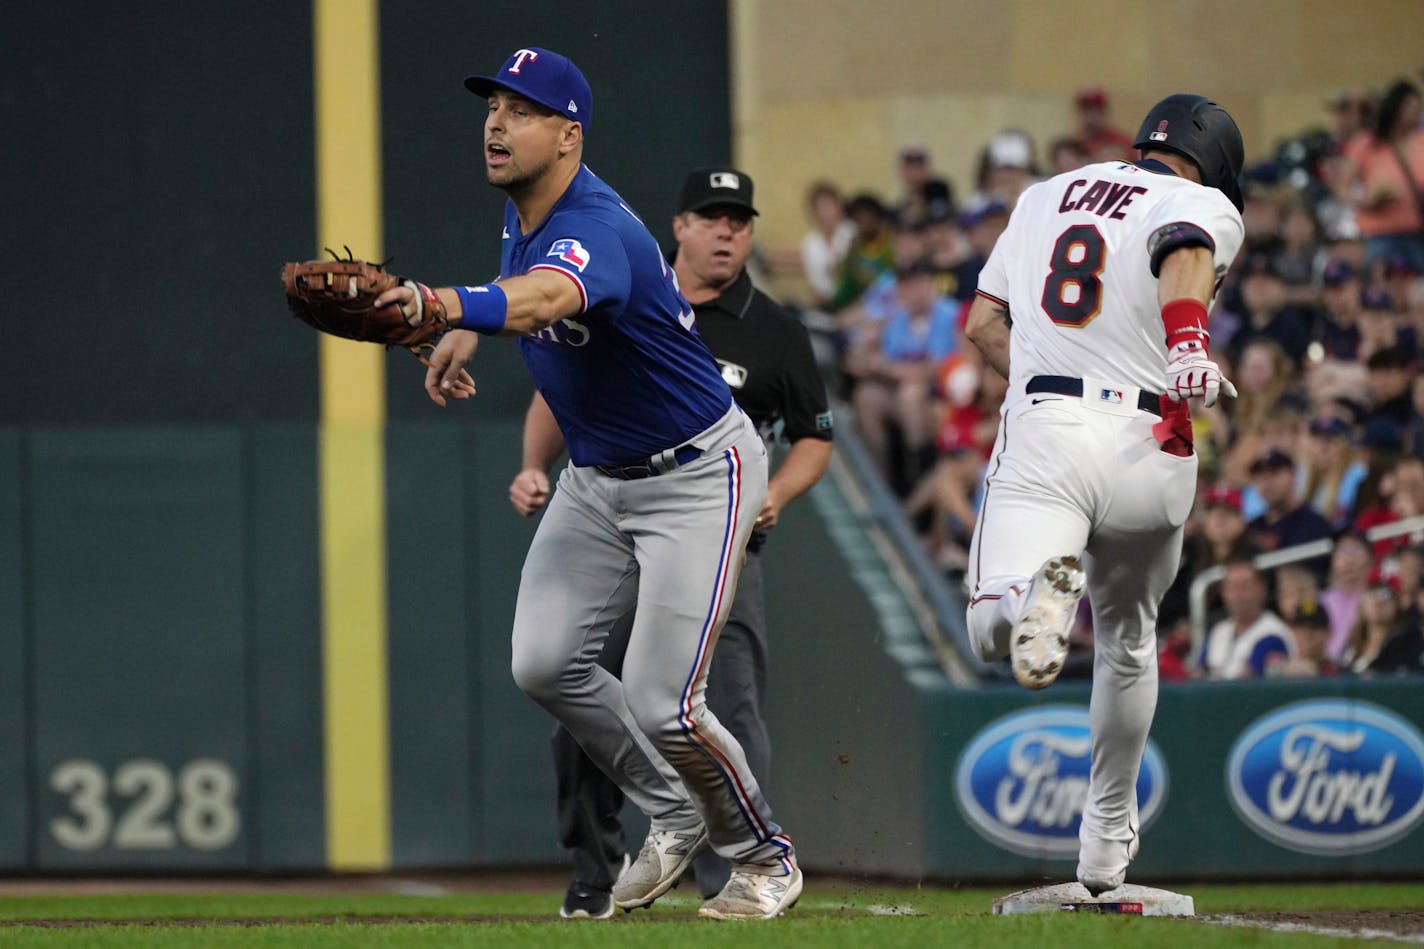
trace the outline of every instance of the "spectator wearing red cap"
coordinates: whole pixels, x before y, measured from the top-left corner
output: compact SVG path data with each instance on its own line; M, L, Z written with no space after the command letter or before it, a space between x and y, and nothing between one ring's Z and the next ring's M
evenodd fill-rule
M1225 485L1209 487L1200 497L1196 514L1189 523L1178 572L1159 609L1159 629L1170 630L1189 616L1189 592L1192 581L1204 570L1236 560L1250 559L1260 552L1247 536L1245 519L1242 514L1242 496L1240 491ZM1208 615L1217 615L1221 606L1219 592L1214 586L1207 596Z
M1388 641L1396 631L1400 612L1395 590L1388 580L1376 573L1361 598L1356 619L1349 631L1348 638L1340 656L1341 665L1356 674L1370 673Z
M968 565L968 552L980 504L984 469L998 432L999 413L1008 385L1007 380L984 364L982 355L975 346L961 346L937 367L934 390L939 429L935 444L939 456L932 470L915 485L905 503L906 515L921 528L921 539L937 566L954 577L961 577Z
M1088 157L1088 162L1097 162L1117 160L1130 161L1136 158L1133 148L1133 139L1124 131L1114 126L1110 119L1108 98L1104 87L1091 85L1079 89L1074 98L1074 103L1077 125L1075 137L1079 147Z
M1402 455L1385 463L1383 475L1378 479L1377 496L1363 506L1353 525L1360 532L1377 526L1395 523L1408 518L1424 515L1424 458L1412 455ZM1373 546L1376 557L1383 558L1423 538L1416 535L1405 535L1377 540Z

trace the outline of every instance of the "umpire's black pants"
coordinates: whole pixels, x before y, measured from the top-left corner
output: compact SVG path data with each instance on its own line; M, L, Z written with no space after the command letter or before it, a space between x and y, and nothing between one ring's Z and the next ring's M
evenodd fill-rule
M765 794L769 773L771 744L765 720L767 649L760 554L749 552L727 620L714 651L706 692L707 706L740 743L755 778ZM627 847L620 818L624 797L618 786L593 764L567 730L558 725L552 739L557 785L560 843L573 854L574 879L592 888L609 889L618 876ZM700 893L707 899L721 891L731 870L726 860L708 849L693 863ZM632 624L631 613L616 623L597 662L615 675L620 674Z

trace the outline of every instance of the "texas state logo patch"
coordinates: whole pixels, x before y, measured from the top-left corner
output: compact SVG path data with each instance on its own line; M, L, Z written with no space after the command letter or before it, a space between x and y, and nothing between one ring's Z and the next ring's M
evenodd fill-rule
M555 257L575 267L579 272L583 272L590 259L590 255L577 239L557 239L551 246L545 257Z

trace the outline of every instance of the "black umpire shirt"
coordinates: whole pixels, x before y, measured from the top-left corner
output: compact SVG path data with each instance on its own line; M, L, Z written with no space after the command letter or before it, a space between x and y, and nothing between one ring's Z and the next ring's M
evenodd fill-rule
M755 287L744 269L735 282L716 298L694 306L698 331L717 361L736 401L766 438L778 420L784 421L782 437L790 443L806 437L830 441L833 433L831 410L805 327L769 297ZM766 532L754 531L748 543L748 552L757 553L765 541Z
M806 437L832 440L832 422L825 389L814 358L808 333L803 325L753 285L745 270L722 295L694 306L698 331L717 360L736 401L765 436L778 420L784 421L783 437L790 443Z

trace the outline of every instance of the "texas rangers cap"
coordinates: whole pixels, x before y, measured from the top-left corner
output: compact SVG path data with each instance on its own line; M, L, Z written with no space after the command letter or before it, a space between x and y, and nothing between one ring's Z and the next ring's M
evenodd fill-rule
M512 53L495 76L470 75L463 81L467 89L481 97L487 97L497 88L504 88L519 94L574 121L580 122L587 131L591 120L592 100L591 89L583 74L569 58L549 50L535 47L520 49Z
M754 215L758 214L753 204L753 183L751 177L736 169L723 166L695 170L687 175L683 185L679 213L696 211L715 206L734 206L744 208Z

